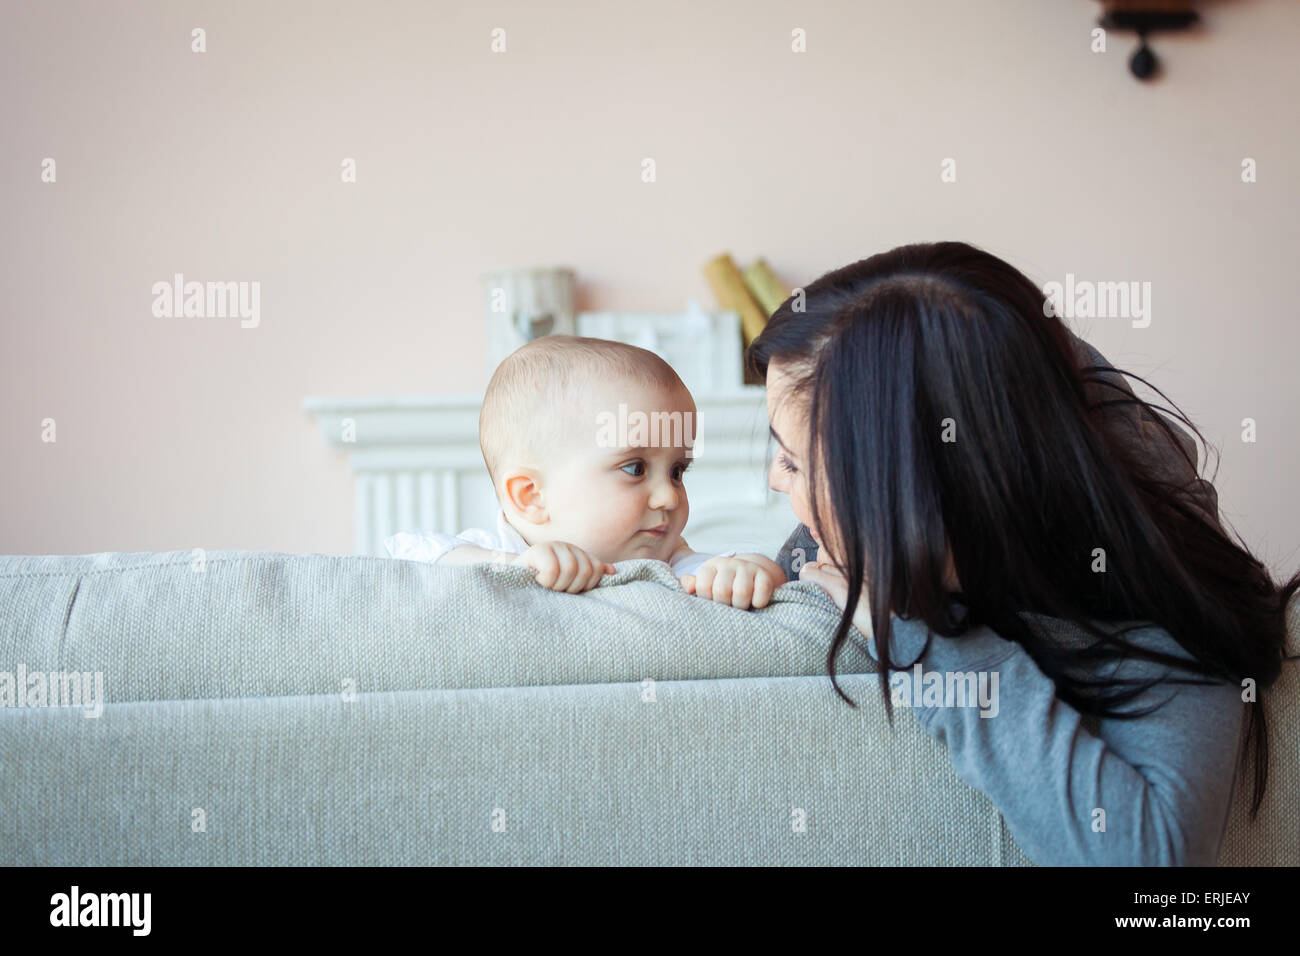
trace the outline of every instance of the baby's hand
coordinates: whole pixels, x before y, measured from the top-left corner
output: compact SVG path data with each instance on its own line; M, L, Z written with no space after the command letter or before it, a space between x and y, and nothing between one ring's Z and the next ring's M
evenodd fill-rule
M687 592L741 609L762 608L768 604L775 589L787 581L784 572L777 564L765 556L757 554L744 554L735 556L710 558L701 567L696 575L685 575L680 581Z
M577 546L561 542L544 542L531 546L510 563L534 568L536 572L536 582L549 589L570 593L580 593L595 587L605 573L613 574L617 571L612 565L598 560Z

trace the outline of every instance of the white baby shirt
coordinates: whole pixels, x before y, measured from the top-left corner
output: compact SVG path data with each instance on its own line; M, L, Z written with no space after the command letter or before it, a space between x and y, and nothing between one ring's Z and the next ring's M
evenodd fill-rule
M490 550L504 551L513 554L522 554L530 547L520 534L507 521L503 510L498 510L495 532L476 528L463 531L458 535L432 532L400 532L385 539L384 544L392 558L434 563L453 548L464 545L473 545ZM668 564L677 578L689 574L696 574L705 561L712 557L735 556L736 550L723 552L717 555L699 553L683 548L672 555Z

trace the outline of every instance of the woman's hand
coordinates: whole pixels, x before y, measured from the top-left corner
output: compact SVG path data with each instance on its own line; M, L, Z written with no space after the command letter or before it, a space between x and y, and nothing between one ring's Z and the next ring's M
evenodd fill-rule
M848 584L845 575L836 567L828 562L811 562L803 565L799 571L800 581L811 581L824 589L842 611L847 603ZM873 635L868 594L864 584L854 615L852 623L864 635L868 637Z
M702 566L696 575L684 575L680 583L687 592L741 609L762 608L768 604L776 588L787 581L779 565L765 556L756 554L743 554L734 556L709 558Z

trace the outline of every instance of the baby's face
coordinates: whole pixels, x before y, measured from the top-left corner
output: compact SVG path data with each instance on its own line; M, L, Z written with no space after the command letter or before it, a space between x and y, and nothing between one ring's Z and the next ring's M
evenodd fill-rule
M610 563L637 558L667 561L681 546L681 536L690 512L683 478L695 440L696 412L693 400L684 388L673 391L623 383L594 387L590 406L573 413L562 452L554 456L544 478L544 495L550 521L541 528L546 539L571 543Z

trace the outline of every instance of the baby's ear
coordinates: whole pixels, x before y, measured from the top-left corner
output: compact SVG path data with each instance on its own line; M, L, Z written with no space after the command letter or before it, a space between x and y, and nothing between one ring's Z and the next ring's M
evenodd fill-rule
M541 476L533 469L520 469L505 475L503 486L506 497L513 509L532 524L539 525L547 522L549 517L541 491Z

